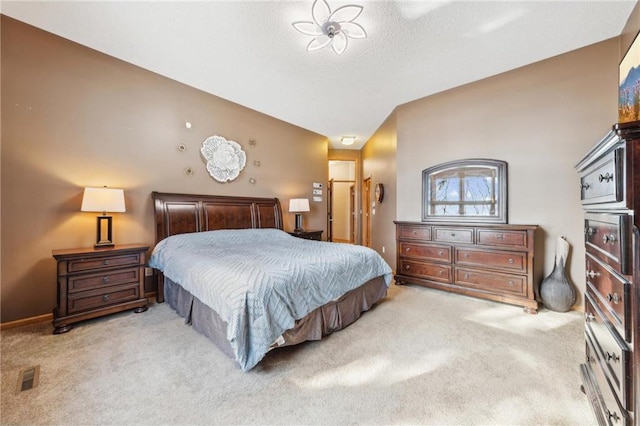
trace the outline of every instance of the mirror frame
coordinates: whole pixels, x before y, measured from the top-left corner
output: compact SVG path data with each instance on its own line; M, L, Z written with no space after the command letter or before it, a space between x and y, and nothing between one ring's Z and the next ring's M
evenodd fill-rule
M463 159L439 164L428 168L422 171L422 222L429 222L435 221L444 222L465 222L496 223L507 224L507 207L508 203L507 180L507 164L505 161L492 159ZM431 209L429 208L433 203L431 199L431 177L435 174L439 173L445 170L470 168L468 167L490 167L496 169L496 173L497 183L495 187L497 193L497 197L495 211L495 215L480 216L474 215L442 215L430 214Z

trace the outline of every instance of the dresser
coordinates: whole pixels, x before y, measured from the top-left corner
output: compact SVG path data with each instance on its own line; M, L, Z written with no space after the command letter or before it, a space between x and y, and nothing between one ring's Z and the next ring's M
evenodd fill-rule
M535 297L533 276L534 256L534 248L536 225L522 225L498 224L494 225L448 224L421 222L402 222L396 221L397 265L395 278L396 284L415 284L461 294L523 306L527 313L537 314L538 304Z
M297 231L287 232L291 235L299 238L319 241L321 240L323 231L321 230L300 230L302 231Z
M147 310L148 301L144 296L144 270L146 262L146 256L149 246L137 245L118 245L112 248L91 248L56 250L51 253L57 262L57 306L53 312L54 335L72 330L73 323L135 308L135 312L143 312Z
M586 284L584 305L585 309L585 362L580 367L583 388L599 425L638 425L637 412L640 381L638 375L638 301L640 294L638 288L638 231L640 207L640 122L614 125L615 126L587 154L576 166L580 179L580 193L584 212L585 270Z

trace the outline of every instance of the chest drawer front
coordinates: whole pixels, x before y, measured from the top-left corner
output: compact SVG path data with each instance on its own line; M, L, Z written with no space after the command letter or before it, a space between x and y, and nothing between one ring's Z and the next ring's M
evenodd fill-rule
M401 259L400 261L398 274L428 279L445 283L452 283L452 270L451 266L426 262L410 261L412 260Z
M117 270L109 270L99 274L91 274L76 276L70 276L68 279L68 289L69 293L94 289L109 286L117 285L125 283L138 282L140 275L140 270L138 267L132 268Z
M613 385L620 400L625 408L630 408L631 399L629 398L631 374L631 355L626 345L614 331L608 328L604 321L602 314L589 294L586 299L585 315L586 329L587 334L593 336L592 341L599 359L599 364L607 377L609 382Z
M447 246L427 245L412 243L401 242L399 246L400 248L400 255L404 257L420 258L421 259L438 261L449 262L451 261L451 247Z
M601 367L601 360L600 355L595 348L595 344L591 335L586 331L586 360L596 382L604 406L600 407L603 411L601 414L603 418L608 420L607 425L630 425L630 418L629 414L622 406L609 384L609 381Z
M629 295L631 287L629 282L603 265L590 254L586 253L586 278L588 287L593 291L595 302L601 307L604 314L621 335L629 342L631 342L631 337L630 310L631 300Z
M80 272L94 269L98 269L134 265L140 265L141 261L141 253L128 254L111 256L107 256L91 258L85 258L73 260L69 260L67 263L67 272L71 273L76 272Z
M603 203L619 202L624 200L624 188L623 170L624 148L620 147L606 155L603 159L585 171L581 177L581 200L584 205Z
M518 252L492 251L465 249L456 248L455 253L455 263L461 265L474 265L484 267L490 267L519 272L525 272L527 269L527 260L526 253Z
M108 287L101 289L78 293L70 294L68 298L68 314L78 313L89 310L101 308L131 300L135 300L139 298L139 288L137 283L132 283L118 286Z
M465 243L472 244L474 241L473 237L474 235L474 228L463 228L441 227L433 226L433 240L441 242L461 243Z
M502 294L506 292L521 296L526 295L527 281L527 276L516 276L505 274L487 272L464 268L456 268L455 273L455 283L463 285L467 287L472 287L499 294Z
M525 249L528 247L528 236L527 231L496 230L485 229L477 229L477 244L502 247Z
M630 253L631 249L630 245L629 216L625 214L586 213L585 218L585 242L587 247L587 251L622 274L628 274L630 266Z
M399 239L410 239L431 240L431 226L406 225L402 225L402 224L398 226L397 234Z

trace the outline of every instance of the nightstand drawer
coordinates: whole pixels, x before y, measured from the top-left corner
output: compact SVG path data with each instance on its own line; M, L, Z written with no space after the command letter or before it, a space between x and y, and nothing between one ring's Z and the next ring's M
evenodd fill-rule
M68 292L71 293L101 288L107 286L112 286L127 283L137 283L140 277L140 267L126 269L105 271L104 273L84 275L68 277Z
M93 290L85 292L70 294L68 298L68 313L71 314L84 311L116 305L123 302L139 299L139 288L138 283L133 283L114 287L108 287L104 289L97 290Z
M67 263L67 272L70 273L85 271L95 269L134 265L139 265L141 261L140 253L130 253L132 254L106 256L91 258L85 258L70 260Z

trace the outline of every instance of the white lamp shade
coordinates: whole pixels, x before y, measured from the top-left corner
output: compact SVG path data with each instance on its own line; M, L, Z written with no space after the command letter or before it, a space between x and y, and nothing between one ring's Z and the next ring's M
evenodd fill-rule
M309 200L305 198L300 198L298 199L290 199L289 208L289 212L306 212L310 211L309 202Z
M123 189L119 189L103 187L102 188L90 187L86 187L84 192L81 211L90 212L125 212L125 206L124 193Z

